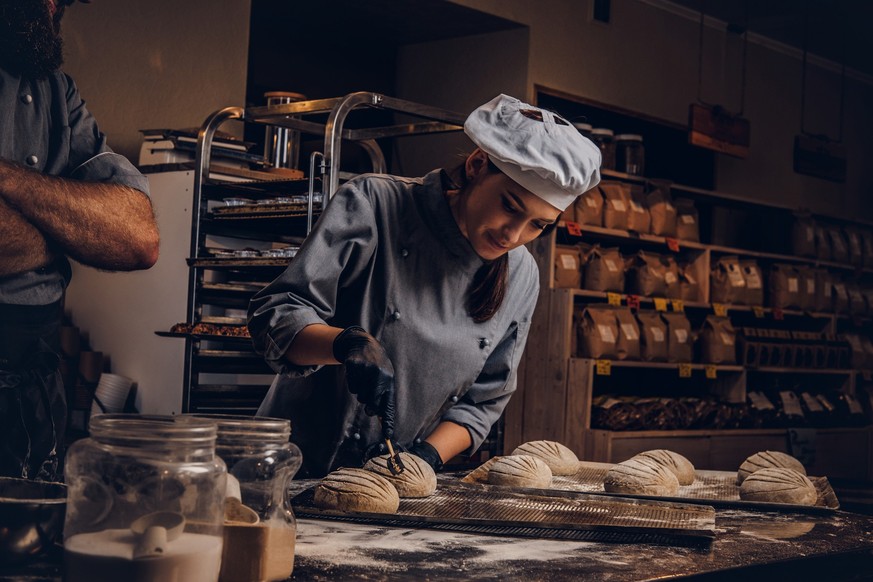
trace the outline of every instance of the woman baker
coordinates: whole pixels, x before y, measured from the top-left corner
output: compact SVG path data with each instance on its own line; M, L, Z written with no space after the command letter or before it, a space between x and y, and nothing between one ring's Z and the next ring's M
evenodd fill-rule
M386 437L440 469L442 462L462 453L471 454L480 446L516 388L516 374L539 291L539 273L533 258L523 245L553 228L561 212L599 181L600 150L561 117L502 94L474 111L465 122L464 130L477 147L454 174L439 169L417 179L371 174L352 179L337 190L309 237L284 273L251 300L248 325L256 347L277 374L258 414L292 419L292 440L304 451L304 476L319 477L340 466L359 466L371 455L384 452Z

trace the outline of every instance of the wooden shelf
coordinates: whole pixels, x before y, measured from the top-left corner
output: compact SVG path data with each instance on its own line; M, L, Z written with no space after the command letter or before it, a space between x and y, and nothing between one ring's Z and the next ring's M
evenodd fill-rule
M830 375L845 375L850 376L855 374L857 370L851 369L832 369L810 368L797 368L781 367L764 366L760 367L747 367L746 370L750 372L781 374L807 374Z
M691 370L704 370L711 365L716 371L731 372L743 372L745 368L739 365L706 364L702 363L655 362L632 360L609 360L612 368L649 369L678 370L680 366L688 365ZM586 358L572 358L588 363L593 366L597 360Z

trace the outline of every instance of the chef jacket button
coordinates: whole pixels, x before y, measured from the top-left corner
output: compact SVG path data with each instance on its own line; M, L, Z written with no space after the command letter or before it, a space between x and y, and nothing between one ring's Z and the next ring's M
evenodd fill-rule
M20 96L21 102L25 104L31 104L33 100L33 97L29 94L25 94Z
M384 443L380 443L378 449L379 447L379 452L382 453L386 452L387 449L385 444Z
M359 432L355 432L352 436L353 439L357 441L361 439L361 435Z
M39 160L37 156L35 155L31 155L26 158L26 163L31 166L33 166L37 164Z
M422 440L421 438L415 438L413 442L414 442L415 445L421 444Z
M395 320L399 320L401 317L401 315L399 311L394 311L392 315L392 318Z
M409 251L405 248L401 250L401 255L404 259L405 258L409 255Z
M480 348L483 349L491 345L491 341L490 340L486 338L482 338L481 340L480 338Z
M458 401L458 396L454 395L449 399L454 403L457 403Z

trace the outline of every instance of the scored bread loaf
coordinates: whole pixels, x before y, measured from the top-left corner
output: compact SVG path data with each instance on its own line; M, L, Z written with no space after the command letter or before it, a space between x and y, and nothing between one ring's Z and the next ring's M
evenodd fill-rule
M579 461L574 452L562 444L554 441L542 440L525 442L512 452L512 456L523 455L533 456L540 459L550 468L552 475L571 475L577 473Z
M319 507L325 509L332 509L349 512L386 513L396 513L399 507L399 495L394 485L384 477L375 473L359 468L341 468L329 474L314 488L314 503Z
M489 468L488 477L488 482L492 484L510 486L534 488L547 488L551 487L552 474L547 464L538 458L527 455L514 455L500 458Z
M772 467L758 470L747 477L740 487L740 496L741 500L781 503L787 503L801 505L815 505L817 498L817 493L814 485L806 476L793 469L782 467Z
M685 457L675 452L664 449L656 449L639 453L636 457L647 457L656 461L672 472L677 478L679 485L689 485L693 483L695 478L695 470L693 464Z
M787 454L777 451L762 451L748 457L742 464L738 470L737 485L741 485L748 476L759 470L766 468L777 468L781 467L795 470L806 476L806 471L802 464L795 458Z
M400 475L394 475L389 468L389 455L383 455L372 458L364 465L364 469L382 476L389 480L396 489L400 498L420 498L430 496L436 489L437 484L435 472L431 466L421 458L402 451L399 455L405 469Z
M618 493L663 496L675 495L680 487L676 475L659 462L649 457L636 456L612 467L607 473L604 479L604 491Z

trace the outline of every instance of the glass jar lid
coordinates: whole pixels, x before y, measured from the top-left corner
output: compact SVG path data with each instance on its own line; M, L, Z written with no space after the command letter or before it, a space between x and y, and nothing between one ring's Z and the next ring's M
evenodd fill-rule
M614 134L613 130L606 128L593 128L591 131L592 135L596 135L613 136Z
M573 122L573 125L581 132L591 132L593 128L592 124L577 122Z
M615 137L616 141L632 141L643 142L643 137L638 134L620 134Z

